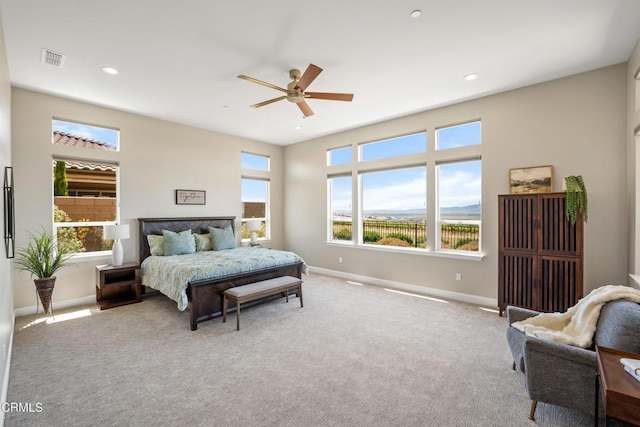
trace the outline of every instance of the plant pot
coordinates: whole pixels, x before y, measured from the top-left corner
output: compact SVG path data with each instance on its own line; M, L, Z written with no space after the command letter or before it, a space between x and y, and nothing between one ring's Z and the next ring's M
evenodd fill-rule
M53 277L40 279L34 279L34 283L36 287L37 292L45 314L51 314L51 300L56 278L54 275Z

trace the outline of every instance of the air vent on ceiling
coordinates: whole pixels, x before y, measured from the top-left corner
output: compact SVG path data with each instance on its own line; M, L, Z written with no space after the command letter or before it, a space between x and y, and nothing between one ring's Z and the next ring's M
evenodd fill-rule
M66 55L43 48L42 50L41 63L52 65L59 68L62 68L65 60L66 59Z

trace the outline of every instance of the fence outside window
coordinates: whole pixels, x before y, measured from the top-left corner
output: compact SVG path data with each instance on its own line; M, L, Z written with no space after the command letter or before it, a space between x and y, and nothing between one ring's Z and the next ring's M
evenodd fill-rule
M422 222L382 220L364 220L362 226L363 243L396 246L420 248L426 248L427 236L426 224ZM440 230L440 249L478 252L480 240L480 221L441 221ZM352 241L352 221L334 220L332 224L333 234L333 240Z

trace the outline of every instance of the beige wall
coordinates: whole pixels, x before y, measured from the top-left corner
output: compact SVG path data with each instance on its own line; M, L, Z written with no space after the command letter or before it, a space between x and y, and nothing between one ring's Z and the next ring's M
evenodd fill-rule
M131 226L131 238L123 241L125 261L138 260L137 217L150 217L234 215L240 220L241 213L240 188L241 177L240 160L241 150L271 156L272 178L271 187L272 239L268 246L279 248L283 245L282 205L283 201L283 151L281 147L168 122L21 89L14 87L12 95L13 156L17 188L16 203L18 246L22 247L26 242L27 231L36 230L42 226L50 232L52 224L52 179L51 164L52 156L67 156L80 159L95 155L100 160L120 161L120 199L121 221ZM51 123L52 117L111 127L120 129L121 152L93 150L51 144ZM80 261L76 259L73 266L59 272L52 304L95 295L95 266L109 262L110 257ZM15 302L16 309L35 305L33 284L28 274L15 272ZM206 191L206 206L175 205L175 189L194 189Z
M8 382L9 364L9 352L12 339L13 321L13 295L11 262L6 257L4 248L0 248L0 403L6 402L6 390ZM0 168L4 175L4 167L11 165L11 91L2 24L2 20L0 16ZM0 410L0 426L3 426L4 414ZM1 220L4 224L4 209L0 214Z
M585 228L585 293L603 284L626 283L628 260L628 212L626 160L627 147L625 103L626 93L626 63L384 122L285 147L285 248L300 253L311 266L357 275L450 292L468 294L482 298L497 299L497 195L508 192L508 173L510 168L539 165L554 165L554 188L561 190L563 176L581 174L586 182L589 196L589 221ZM384 252L326 244L327 193L326 186L326 149L404 134L427 128L430 140L434 137L433 128L478 118L482 119L483 205L482 243L485 257L481 262L430 256ZM456 281L454 275L462 272L462 281Z
M637 185L640 180L640 149L637 148L640 143L640 136L635 136L633 130L640 125L640 80L634 80L635 73L640 69L640 39L636 44L627 64L626 83L627 81L627 104L628 120L627 127L628 149L627 163L628 171L628 193L630 202L629 205L630 210L629 219L630 228L629 233L632 236L629 248L629 272L636 274L640 273L640 231L639 219L636 213L640 211L640 186Z

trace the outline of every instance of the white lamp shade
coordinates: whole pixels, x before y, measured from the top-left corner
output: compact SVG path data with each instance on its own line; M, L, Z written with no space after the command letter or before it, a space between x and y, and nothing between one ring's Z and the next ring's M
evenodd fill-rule
M117 225L108 225L104 226L104 238L108 240L112 240L127 239L130 237L129 228L129 224L121 224Z
M104 226L104 238L108 240L114 240L112 251L112 265L119 266L123 264L124 255L122 245L120 241L122 239L127 239L130 237L128 224L121 224L119 225L108 225Z
M262 223L260 220L252 220L247 222L247 229L250 231L257 231L261 229Z

